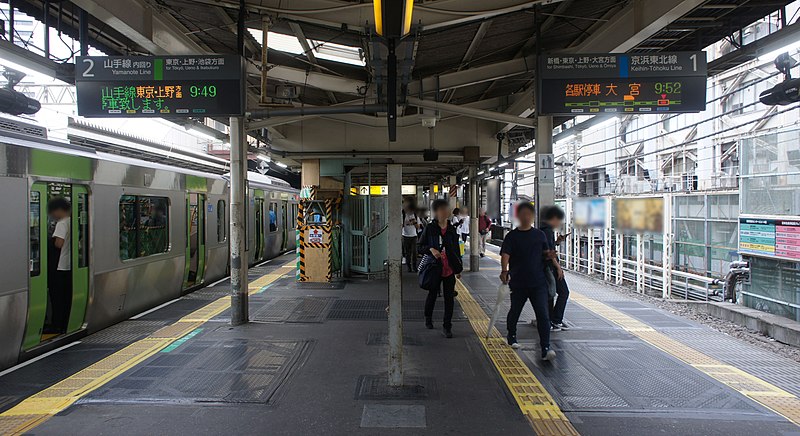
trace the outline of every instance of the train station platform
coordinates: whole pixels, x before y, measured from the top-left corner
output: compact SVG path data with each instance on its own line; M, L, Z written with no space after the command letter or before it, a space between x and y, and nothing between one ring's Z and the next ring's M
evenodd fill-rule
M404 352L405 388L394 389L387 387L386 281L350 280L339 286L299 285L295 281L293 256L284 256L250 270L250 324L238 327L229 326L227 282L209 286L158 309L112 327L0 376L0 433L63 434L418 434L657 434L798 434L800 421L800 364L632 298L608 285L580 275L567 273L573 296L565 319L571 330L552 333L552 343L559 355L554 363L539 361L535 327L520 326L518 335L523 347L517 352L504 345L504 316L490 338L484 338L488 315L494 307L499 266L496 252L481 260L481 272L463 274L454 319L454 339L445 339L438 328L442 314L441 299L434 317L435 331L424 328L422 311L425 293L417 288L415 275L404 274ZM526 307L521 321L529 324L534 314Z

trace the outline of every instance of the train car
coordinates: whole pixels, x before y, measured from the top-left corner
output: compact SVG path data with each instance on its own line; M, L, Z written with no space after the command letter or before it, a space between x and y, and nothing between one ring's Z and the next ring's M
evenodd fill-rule
M225 276L229 270L229 185L227 176L199 172L110 154L45 139L46 131L39 127L2 120L0 124L0 216L4 225L0 231L0 278L0 370L176 298ZM272 258L294 247L298 191L279 180L250 172L247 246L250 265ZM59 271L61 249L56 248L52 236L56 222L48 213L48 204L57 197L69 201L69 274ZM54 298L54 289L67 289L68 297Z

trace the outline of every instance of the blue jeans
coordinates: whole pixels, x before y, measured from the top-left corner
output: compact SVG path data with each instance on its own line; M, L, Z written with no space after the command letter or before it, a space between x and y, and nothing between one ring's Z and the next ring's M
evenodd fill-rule
M543 286L531 288L511 288L511 307L507 316L507 327L509 336L515 336L516 334L518 320L526 302L530 301L535 312L540 343L542 350L549 348L550 331L549 306L549 297L547 289Z

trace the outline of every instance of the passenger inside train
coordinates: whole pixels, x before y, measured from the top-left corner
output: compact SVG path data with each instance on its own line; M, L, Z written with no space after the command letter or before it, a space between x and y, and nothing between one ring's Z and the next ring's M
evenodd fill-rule
M43 334L57 335L66 333L72 301L71 252L71 244L70 231L71 221L70 217L71 207L69 201L62 197L57 197L50 200L48 204L48 214L51 220L55 221L55 226L51 238L54 253L58 253L57 261L52 265L48 289L49 311L51 315L49 325L43 330Z

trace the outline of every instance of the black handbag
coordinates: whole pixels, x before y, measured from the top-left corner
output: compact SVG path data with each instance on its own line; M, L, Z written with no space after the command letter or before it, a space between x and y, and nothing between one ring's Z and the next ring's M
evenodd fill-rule
M420 262L418 269L418 276L420 288L430 291L439 291L441 285L442 263L431 254L424 254Z

